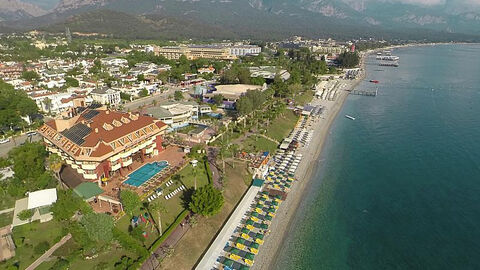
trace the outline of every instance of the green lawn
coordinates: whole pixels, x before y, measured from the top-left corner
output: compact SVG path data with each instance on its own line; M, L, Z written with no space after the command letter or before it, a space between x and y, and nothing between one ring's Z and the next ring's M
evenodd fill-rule
M16 198L11 196L7 193L1 195L0 206L0 210L11 208L13 208L15 205Z
M67 259L70 263L69 269L96 269L97 266L102 265L105 267L99 269L114 269L114 264L120 260L122 256L128 256L134 258L136 255L129 252L125 250L121 247L113 245L109 246L109 249L99 253L97 258L89 259L84 259L79 253L79 247L72 238L61 247L53 254L52 258L55 258L50 261L45 262L40 265L36 270L49 270L58 259L54 257L62 257Z
M198 260L208 247L210 243L216 235L233 210L235 206L249 187L245 184L251 177L244 162L237 162L235 168L226 165L226 170L225 187L223 193L225 199L225 203L220 213L212 217L206 218L200 216L198 219L198 224L187 232L175 247L175 251L172 257L164 259L161 269L193 269Z
M13 211L8 213L2 214L0 216L0 227L3 227L12 223L13 215Z
M284 116L279 116L278 118L271 122L271 123L267 128L267 130L266 135L277 140L278 141L282 141L290 132L295 126L299 118L292 110L286 110L283 115Z
M50 246L51 246L57 242L65 235L62 225L53 220L45 223L35 222L15 227L13 231L13 237L16 248L16 256L8 261L7 260L7 265L17 262L19 263L20 269L25 269L42 254L35 254L34 249L37 244L44 241L48 242Z
M257 136L250 136L243 142L241 146L243 150L250 153L255 152L262 152L266 151L273 152L277 149L278 145L274 142L263 137Z
M312 101L314 93L313 91L309 90L308 90L297 96L295 98L295 103L298 105L303 105L307 104Z
M167 188L165 184L160 187L163 189L163 195L156 199L160 201L165 210L166 211L161 212L162 231L165 232L170 227L185 208L183 197L183 192L179 192L173 197L168 200L164 199L166 195L172 192L181 185L185 185L188 189L194 187L195 179L192 166L188 165L178 173L180 176L180 181L173 180L174 183ZM199 162L196 169L197 179L197 188L208 184L208 179L203 162ZM158 238L159 236L156 230L151 231L151 227L145 227L142 223L141 228L143 229L148 233L148 237L144 243L147 248L151 246ZM128 233L128 229L130 224L130 219L127 214L117 222L116 226L123 231ZM144 213L147 211L140 208L134 211L134 215L139 215ZM152 215L156 224L158 221L158 212L153 212Z

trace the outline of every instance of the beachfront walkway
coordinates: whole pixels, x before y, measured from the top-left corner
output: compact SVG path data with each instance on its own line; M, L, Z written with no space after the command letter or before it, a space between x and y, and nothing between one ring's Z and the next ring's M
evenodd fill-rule
M213 269L219 256L223 251L225 246L228 242L245 215L250 208L254 201L256 196L262 187L251 186L229 219L215 239L216 240L212 243L200 262L195 269L200 270L206 270Z

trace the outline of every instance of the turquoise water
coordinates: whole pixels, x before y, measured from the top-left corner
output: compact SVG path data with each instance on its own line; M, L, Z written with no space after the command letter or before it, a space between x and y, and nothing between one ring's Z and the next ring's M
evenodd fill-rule
M367 62L367 80L374 79L379 80L379 96L375 98L350 96L332 127L311 186L294 218L288 237L279 253L274 269L480 269L480 45L444 45L440 46L396 49L393 53L401 57L400 68L377 67L371 57ZM373 84L364 81L357 89L372 88ZM356 122L343 118L344 114L356 116Z
M164 161L159 161L161 162L154 162L146 164L141 167L130 174L129 173L128 179L123 183L133 186L138 187L140 186L149 180L158 173L164 169L168 166L168 162Z

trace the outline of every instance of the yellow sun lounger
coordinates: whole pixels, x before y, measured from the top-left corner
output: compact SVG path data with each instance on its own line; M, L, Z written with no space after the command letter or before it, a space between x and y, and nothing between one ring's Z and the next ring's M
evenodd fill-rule
M270 198L266 195L264 194L263 194L263 198L268 199Z
M275 214L273 213L268 213L269 216L274 217L275 217Z
M252 221L257 222L260 220L256 217L252 216L251 219Z
M230 254L229 258L230 256L230 260L231 259L236 261L241 259L241 257L235 254Z
M255 211L260 214L262 214L262 210L258 208L256 208Z
M254 254L258 254L258 250L254 248L250 248L250 251Z
M261 245L263 245L264 241L264 240L258 238L254 241L257 243Z
M248 259L243 260L245 261L245 262L248 266L252 266L254 262Z
M247 225L246 228L251 231L252 230L256 229L251 225Z
M236 247L242 250L246 247L242 244L240 243L239 242L238 244L237 242Z
M243 233L242 232L241 237L246 240L250 239L250 236L247 234Z

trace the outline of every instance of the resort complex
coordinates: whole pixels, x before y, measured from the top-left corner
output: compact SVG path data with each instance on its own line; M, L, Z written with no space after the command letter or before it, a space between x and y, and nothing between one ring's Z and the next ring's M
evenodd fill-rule
M88 109L69 119L56 119L46 123L38 130L44 139L48 151L57 154L69 165L87 180L106 181L121 169L130 166L135 159L143 159L156 155L163 150L162 137L166 128L166 124L151 117L130 113L123 113L104 109L99 108L95 109Z

